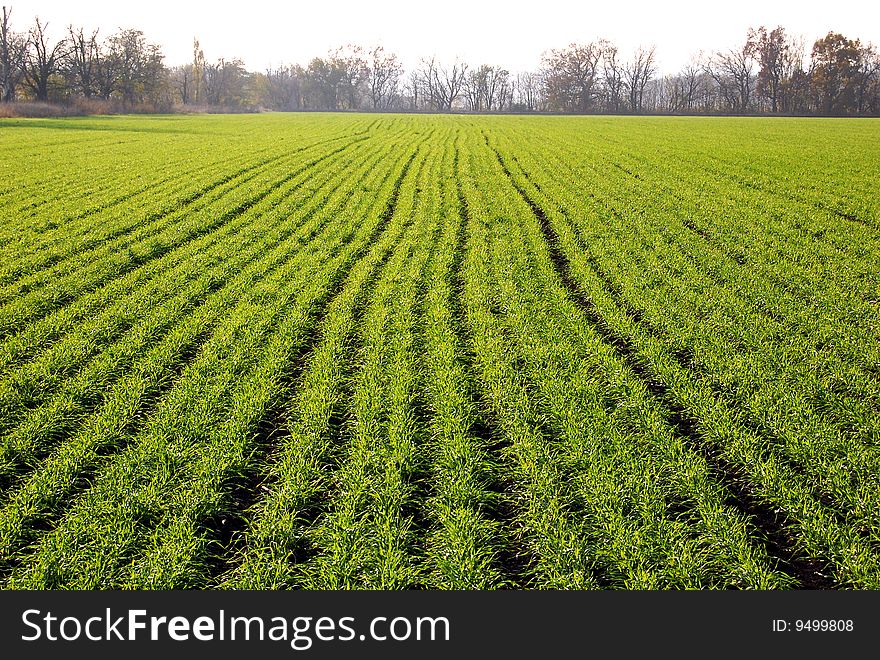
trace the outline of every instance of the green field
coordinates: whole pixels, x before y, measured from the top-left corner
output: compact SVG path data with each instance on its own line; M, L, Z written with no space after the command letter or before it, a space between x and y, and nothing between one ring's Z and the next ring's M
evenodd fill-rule
M880 120L844 119L517 117L272 114L268 115L0 121L0 586L4 588L649 588L880 588Z

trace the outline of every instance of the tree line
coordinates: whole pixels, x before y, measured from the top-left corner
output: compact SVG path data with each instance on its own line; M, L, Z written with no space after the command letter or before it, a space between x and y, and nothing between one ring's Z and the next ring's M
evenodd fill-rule
M149 42L140 30L126 28L103 38L98 31L70 25L61 37L49 38L48 25L37 17L26 31L13 29L10 9L3 7L0 19L0 102L30 101L144 111L171 111L176 109L365 110L498 112L795 114L802 115L880 115L880 55L873 45L832 32L814 42L808 51L804 38L790 36L783 27L750 29L741 45L698 55L675 74L659 75L654 46L624 54L609 40L597 40L546 51L535 71L512 73L502 66L423 58L407 72L397 55L380 47L343 46L305 64L280 65L261 72L249 72L240 58L208 60L196 39L191 63L167 67L161 46Z

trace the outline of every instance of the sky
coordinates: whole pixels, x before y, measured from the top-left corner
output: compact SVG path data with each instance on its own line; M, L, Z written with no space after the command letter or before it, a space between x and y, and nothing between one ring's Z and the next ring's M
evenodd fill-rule
M739 0L715 2L708 0L605 0L601 2L549 0L436 0L429 2L398 0L286 0L209 1L155 0L148 2L121 2L117 0L3 0L11 8L13 28L23 32L36 15L49 24L49 35L60 39L69 23L90 31L98 27L104 37L121 28L140 28L150 42L162 45L168 66L191 61L193 37L198 37L207 60L241 58L249 70L258 71L283 63L307 63L312 57L325 55L331 48L353 42L365 46L380 45L397 54L407 68L416 66L421 56L436 56L440 61L451 62L457 57L472 65L486 64L501 65L513 72L537 69L544 51L604 37L615 43L625 58L638 47L655 45L659 71L673 74L701 51L723 50L743 43L749 27L782 25L789 34L804 36L808 49L815 39L832 30L880 46L880 2L864 0Z

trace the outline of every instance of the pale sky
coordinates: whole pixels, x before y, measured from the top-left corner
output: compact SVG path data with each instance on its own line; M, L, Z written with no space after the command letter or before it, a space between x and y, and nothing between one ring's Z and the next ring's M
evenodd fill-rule
M61 37L69 23L89 29L99 28L104 37L119 28L141 29L149 41L162 45L168 66L191 61L193 36L199 38L207 60L241 58L249 70L260 71L281 63L307 63L312 57L325 55L333 47L353 42L365 46L380 45L398 54L406 67L416 66L419 57L435 55L443 62L458 57L472 65L496 63L513 71L536 70L543 51L603 37L617 44L625 59L635 47L655 45L661 73L673 73L702 50L724 49L743 44L748 27L783 25L789 34L805 37L808 52L813 41L831 30L880 46L880 2L845 0L666 0L613 0L572 2L559 0L433 0L429 2L398 0L317 0L310 2L270 0L242 0L122 2L118 0L3 0L13 8L13 28L23 32L36 15L48 22L50 36Z

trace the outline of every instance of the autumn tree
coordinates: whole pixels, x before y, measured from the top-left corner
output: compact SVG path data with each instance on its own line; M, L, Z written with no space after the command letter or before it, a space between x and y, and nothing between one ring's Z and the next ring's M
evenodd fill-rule
M846 114L852 111L854 107L856 87L861 60L861 45L858 39L851 40L838 33L829 32L826 36L816 41L812 49L812 84L818 109L824 114Z
M598 85L600 74L599 65L606 43L601 41L584 44L571 44L566 48L552 50L543 57L544 78L549 105L554 109L577 112L588 112L594 109L599 90Z
M759 69L756 79L755 89L757 96L767 102L772 113L791 111L795 76L802 70L803 54L803 46L787 36L783 27L779 26L769 32L762 26L748 31L747 47L753 54L757 61Z

